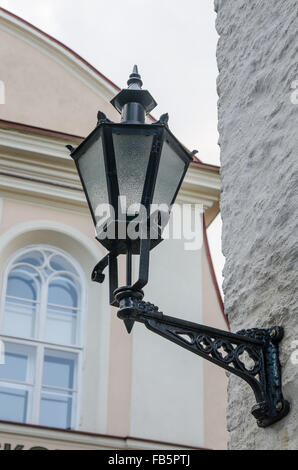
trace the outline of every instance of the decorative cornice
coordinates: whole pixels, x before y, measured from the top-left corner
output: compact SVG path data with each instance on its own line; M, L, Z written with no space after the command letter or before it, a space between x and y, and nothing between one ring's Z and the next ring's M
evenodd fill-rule
M83 207L87 207L79 179L73 162L69 157L69 153L65 147L66 144L78 145L79 137L55 133L55 136L43 135L40 131L36 133L34 129L10 128L7 123L0 123L0 155L1 159L0 168L0 188L10 192L36 195L40 193L40 197L63 201L67 204ZM177 201L181 203L202 204L205 211L209 211L218 203L220 191L220 182L218 173L207 168L206 170L200 165L191 165L188 171L178 197Z
M9 443L9 440L17 441L26 446L28 440L31 446L32 441L41 446L54 445L64 447L68 446L75 449L76 447L96 450L103 449L118 449L122 450L133 449L138 450L151 449L156 450L171 449L176 450L183 449L208 450L197 447L190 447L176 443L162 442L145 439L129 436L123 436L105 435L89 432L69 430L58 429L26 424L11 423L1 421L0 439L4 443L2 435L6 436L4 441Z
M0 119L0 129L7 129L11 131L17 131L38 136L40 135L44 137L56 138L58 139L77 142L79 145L84 139L84 137L71 134L59 131L44 128L22 123Z
M51 137L35 135L8 129L0 128L0 146L1 150L12 151L16 151L20 150L27 153L37 154L53 158L57 157L65 159L69 156L69 152L64 146L69 143L74 143L74 139L68 138L62 139L58 141Z

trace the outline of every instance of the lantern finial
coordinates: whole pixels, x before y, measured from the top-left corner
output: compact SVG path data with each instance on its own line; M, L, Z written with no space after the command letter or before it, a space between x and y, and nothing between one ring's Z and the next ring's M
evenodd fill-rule
M143 84L141 77L138 71L138 66L136 65L134 65L132 73L131 73L127 83L129 89L141 89Z

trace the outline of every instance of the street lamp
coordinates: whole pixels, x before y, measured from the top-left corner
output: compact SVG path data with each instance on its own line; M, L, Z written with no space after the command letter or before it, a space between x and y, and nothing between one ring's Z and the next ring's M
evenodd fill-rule
M148 329L236 375L243 379L252 387L257 403L251 411L260 427L267 427L287 415L289 411L289 404L282 396L281 373L278 352L278 344L283 336L283 329L279 325L268 329L243 330L235 334L164 315L155 305L143 301L143 289L148 281L150 251L162 241L162 232L169 219L170 212L195 151L190 154L168 129L168 114L162 115L159 121L149 124L145 123L146 115L155 108L156 102L148 91L142 89L142 80L135 65L128 81L128 88L121 91L110 101L121 115L121 123L111 122L103 113L99 112L97 126L91 133L76 149L68 145L78 171L96 230L98 241L108 250L108 254L96 265L92 273L92 281L104 282L104 268L109 267L110 304L119 308L117 316L124 321L129 334L135 321L143 323ZM126 286L118 286L118 257L121 253L126 256ZM139 255L139 272L137 281L132 281L132 255ZM243 358L245 354L251 360L249 365Z

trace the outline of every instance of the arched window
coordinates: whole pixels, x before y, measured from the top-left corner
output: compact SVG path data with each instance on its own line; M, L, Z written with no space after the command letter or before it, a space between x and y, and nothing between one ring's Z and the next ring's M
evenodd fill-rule
M70 256L58 249L47 246L31 246L17 253L9 263L4 273L1 308L0 325L1 340L4 344L4 364L0 365L0 420L29 423L61 428L76 428L78 421L77 411L78 405L78 374L80 367L82 348L82 331L81 324L82 312L85 307L85 290L84 276L80 267Z

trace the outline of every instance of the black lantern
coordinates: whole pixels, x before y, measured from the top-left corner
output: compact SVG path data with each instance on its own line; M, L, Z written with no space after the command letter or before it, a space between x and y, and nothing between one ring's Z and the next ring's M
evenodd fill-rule
M104 227L98 226L100 214L99 209L104 204L109 204L113 209L116 221L126 216L129 221L135 214L135 207L141 204L147 211L149 216L151 204L164 205L170 208L174 202L192 157L171 133L167 125L167 115L154 124L145 124L145 116L157 105L149 92L141 89L142 82L136 65L128 81L128 88L121 91L111 102L121 115L121 123L112 123L100 112L97 126L92 132L71 155L75 161L88 202L94 223L98 230L99 239ZM126 198L126 213L119 214L119 200L121 196ZM113 244L112 240L106 238L100 242L109 250Z
M194 153L188 153L168 129L168 115L164 114L159 121L152 124L145 124L145 116L157 105L148 91L142 89L142 82L136 66L128 81L128 88L121 91L111 102L121 115L121 123L113 123L102 113L98 112L98 124L91 134L75 149L68 147L76 164L97 232L97 239L109 252L95 267L92 274L93 281L104 282L104 269L109 265L110 304L119 307L118 317L123 320L129 334L135 321L143 323L148 329L236 375L244 380L252 387L257 403L251 410L260 427L266 427L286 416L289 411L289 404L282 396L281 372L278 354L278 344L283 336L283 327L275 326L265 329L242 330L236 334L164 315L155 305L143 301L143 287L148 283L149 253L162 239L162 230L168 220L169 214ZM118 266L117 259L120 254L126 254L126 286L118 286ZM139 255L139 271L137 281L132 281L132 255ZM108 207L110 212L103 221L102 207ZM245 353L253 364L247 365L242 358ZM123 207L122 200L125 196L126 201ZM152 206L159 208L152 211Z
M121 91L111 102L121 115L121 123L110 122L103 113L98 112L98 124L92 132L76 149L72 149L71 155L75 162L84 189L99 241L110 252L103 262L98 264L93 273L93 280L103 280L102 271L106 265L110 264L110 301L112 305L119 305L114 293L119 284L116 269L116 259L119 254L127 254L128 273L127 286L131 285L131 254L141 254L139 278L132 288L141 296L141 290L148 281L148 271L149 251L161 241L162 229L168 220L169 214L192 158L191 154L181 145L168 128L168 115L163 115L159 121L152 124L145 124L145 117L157 104L149 92L142 89L142 80L135 65L128 81L128 88ZM110 208L108 220L102 223L104 207ZM130 223L130 228L136 227L131 236L127 229ZM152 213L152 207L160 208Z

